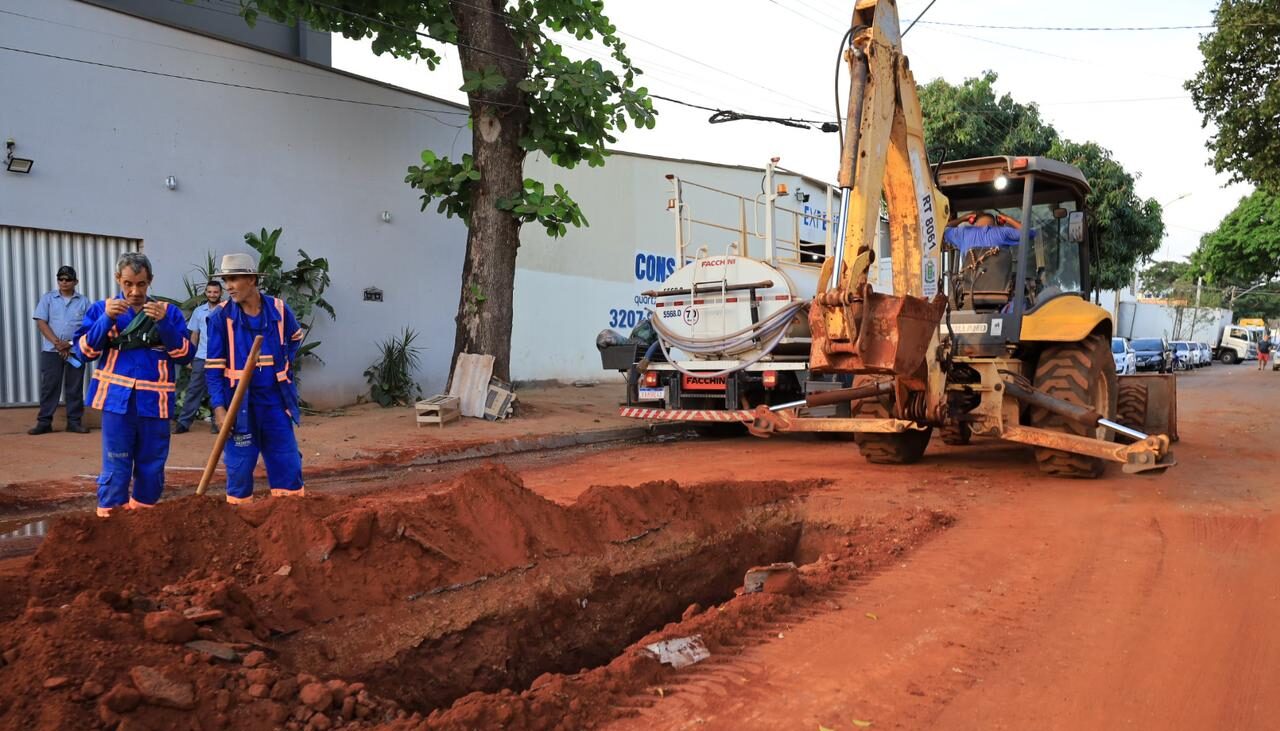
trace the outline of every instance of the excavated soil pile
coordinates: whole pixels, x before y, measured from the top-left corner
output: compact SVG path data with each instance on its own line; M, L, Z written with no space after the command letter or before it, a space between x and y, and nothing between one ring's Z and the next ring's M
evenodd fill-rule
M445 493L344 498L269 499L237 508L194 496L106 520L76 515L57 521L11 597L0 600L0 656L0 729L149 729L582 728L624 711L629 699L669 671L639 649L638 640L699 631L716 653L732 646L754 627L792 606L794 590L817 589L899 553L948 520L936 513L855 528L805 525L802 496L818 483L647 484L636 487L593 487L568 508L540 498L503 467L488 467L463 475ZM704 613L699 609L731 599L746 567L773 561L812 558L792 591L744 596Z

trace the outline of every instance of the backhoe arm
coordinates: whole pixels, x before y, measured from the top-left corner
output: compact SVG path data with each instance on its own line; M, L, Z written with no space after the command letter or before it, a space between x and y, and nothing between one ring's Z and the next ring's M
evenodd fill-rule
M818 371L894 374L913 390L926 389L926 359L932 360L932 342L946 302L940 295L942 232L949 215L949 203L933 184L929 174L921 110L913 76L902 52L896 5L893 0L857 0L853 16L850 48L845 52L851 79L847 118L839 176L841 192L841 220L833 257L823 272L809 318L814 335L810 363ZM882 197L888 209L893 275L894 296L873 294L866 275L874 260Z

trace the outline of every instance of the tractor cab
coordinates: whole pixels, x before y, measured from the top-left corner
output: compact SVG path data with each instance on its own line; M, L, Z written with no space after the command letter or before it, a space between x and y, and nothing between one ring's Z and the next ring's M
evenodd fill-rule
M1089 289L1089 253L1084 201L1091 190L1082 173L1073 166L1046 158L997 156L943 163L937 174L938 188L949 198L952 215L944 233L944 281L950 307L939 334L950 341L956 354L979 357L1004 355L1024 340L1027 322L1054 300L1066 297L1081 303Z

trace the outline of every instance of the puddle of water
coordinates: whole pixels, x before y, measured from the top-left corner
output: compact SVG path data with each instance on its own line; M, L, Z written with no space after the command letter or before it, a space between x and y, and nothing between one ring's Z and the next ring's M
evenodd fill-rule
M24 555L33 553L45 537L50 523L48 519L32 521L0 521L0 557L8 557Z

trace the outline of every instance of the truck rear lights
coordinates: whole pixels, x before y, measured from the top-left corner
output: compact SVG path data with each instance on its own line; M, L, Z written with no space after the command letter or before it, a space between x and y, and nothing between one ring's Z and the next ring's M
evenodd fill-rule
M764 388L769 389L776 387L777 383L777 371L763 371L763 384Z
M659 384L658 371L650 370L643 373L643 385L650 388L657 387Z

